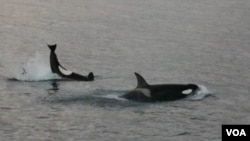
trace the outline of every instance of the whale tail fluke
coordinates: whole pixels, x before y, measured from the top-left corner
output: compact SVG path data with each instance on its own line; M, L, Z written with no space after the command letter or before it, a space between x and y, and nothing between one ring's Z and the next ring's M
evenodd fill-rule
M93 72L91 72L88 74L88 78L90 81L94 80L94 76Z
M48 44L48 47L52 50L50 51L55 51L57 46L57 44L51 45Z

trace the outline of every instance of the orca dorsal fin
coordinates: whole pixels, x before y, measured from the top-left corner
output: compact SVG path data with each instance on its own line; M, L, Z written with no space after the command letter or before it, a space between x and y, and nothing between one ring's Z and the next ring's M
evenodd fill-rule
M137 88L145 88L149 86L149 85L141 75L135 72L136 73L134 73L137 79Z
M51 50L51 51L55 51L57 46L57 44L51 45L47 44L48 46Z

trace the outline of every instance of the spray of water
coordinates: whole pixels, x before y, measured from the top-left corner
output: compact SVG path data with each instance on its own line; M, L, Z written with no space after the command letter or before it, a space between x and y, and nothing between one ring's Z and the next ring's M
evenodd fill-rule
M19 65L21 64L11 64L5 65L6 70L12 78L22 81L41 81L53 79L59 79L61 78L57 75L52 73L50 67L49 60L44 58L49 58L37 52L36 51L35 55L31 56L26 63Z

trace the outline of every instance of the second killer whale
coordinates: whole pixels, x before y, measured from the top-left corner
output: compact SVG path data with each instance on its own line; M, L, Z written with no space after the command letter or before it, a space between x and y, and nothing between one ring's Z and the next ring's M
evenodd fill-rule
M92 81L94 80L94 76L93 72L91 72L87 75L89 76L84 76L74 72L68 70L59 63L57 56L55 52L57 46L56 44L54 45L48 45L49 49L51 50L50 55L50 62L51 70L54 74L55 73L64 78L75 80L82 81Z
M167 101L173 101L185 98L191 95L193 95L198 91L200 90L199 86L195 84L161 84L151 85L146 82L146 81L140 74L136 73L135 74L135 75L137 79L137 87L131 91L121 96L119 96L128 100L136 101L141 102L148 102Z

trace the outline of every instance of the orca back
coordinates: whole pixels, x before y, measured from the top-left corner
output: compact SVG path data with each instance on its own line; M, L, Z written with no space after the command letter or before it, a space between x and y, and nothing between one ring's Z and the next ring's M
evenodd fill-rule
M142 102L146 102L165 101L174 101L180 99L185 98L196 93L199 88L200 87L195 84L163 84L149 85L146 81L140 74L136 73L135 73L137 80L137 87L133 90L123 95L122 97L127 99Z

